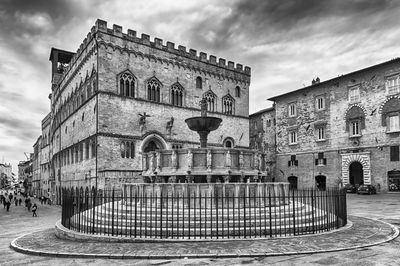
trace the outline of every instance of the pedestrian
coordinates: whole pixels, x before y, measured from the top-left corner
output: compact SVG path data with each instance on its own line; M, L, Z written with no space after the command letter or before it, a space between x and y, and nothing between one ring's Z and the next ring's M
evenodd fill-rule
M32 217L37 217L36 210L37 212L37 206L35 202L32 207L32 213L33 213Z
M18 200L15 196L14 201L15 206L18 206Z
M22 199L20 197L18 201L19 205L20 207L22 203Z
M7 196L5 200L6 204L6 209L8 213L10 208L11 203L9 198Z

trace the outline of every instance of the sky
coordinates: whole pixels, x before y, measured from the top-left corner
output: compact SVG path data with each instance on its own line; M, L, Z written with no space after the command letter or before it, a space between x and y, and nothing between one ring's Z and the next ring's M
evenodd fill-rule
M114 23L123 26L123 33L130 29L155 37L194 49L252 67L250 91L250 114L273 105L267 98L307 86L318 76L322 81L395 58L400 55L400 1L394 0L199 0L134 0L100 0L0 0L0 162L12 163L14 173L18 172L17 167L18 161L25 160L24 152L33 152L32 146L41 133L41 121L50 110L49 95L51 91L51 66L48 60L51 47L72 51L76 50L98 18L106 20L110 29Z

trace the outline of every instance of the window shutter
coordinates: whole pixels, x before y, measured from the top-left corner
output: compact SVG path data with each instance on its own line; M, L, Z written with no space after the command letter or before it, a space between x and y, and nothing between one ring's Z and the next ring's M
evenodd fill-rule
M323 160L323 164L326 165L327 165L327 159L325 157Z
M291 161L288 161L288 167L292 166L291 165Z
M315 159L315 165L318 165L318 159Z
M296 160L294 162L296 167L297 165L298 167L298 160Z

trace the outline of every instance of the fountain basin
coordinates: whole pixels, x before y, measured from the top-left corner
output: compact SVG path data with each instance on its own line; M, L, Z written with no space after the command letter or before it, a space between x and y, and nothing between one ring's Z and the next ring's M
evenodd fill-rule
M217 129L222 121L222 119L221 118L213 117L192 117L185 120L185 121L190 129L197 132L202 131L213 131Z

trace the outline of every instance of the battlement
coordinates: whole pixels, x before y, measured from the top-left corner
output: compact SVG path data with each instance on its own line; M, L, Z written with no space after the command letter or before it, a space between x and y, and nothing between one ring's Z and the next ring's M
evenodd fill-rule
M220 67L230 70L242 73L249 75L251 74L251 68L247 66L243 68L242 64L236 64L230 60L226 65L226 60L222 58L218 58L218 61L216 56L212 55L207 56L207 53L203 52L197 53L197 50L193 49L188 49L184 46L180 45L176 48L174 43L167 40L166 45L163 44L163 40L157 37L154 37L153 41L150 40L150 36L148 34L142 33L139 38L136 31L128 29L126 34L122 32L122 26L117 25L113 23L113 28L107 28L107 21L102 20L98 19L95 24L88 36L81 45L77 52L78 55L81 48L85 47L85 44L89 38L89 35L97 31L120 37L127 40L152 47L192 59Z

